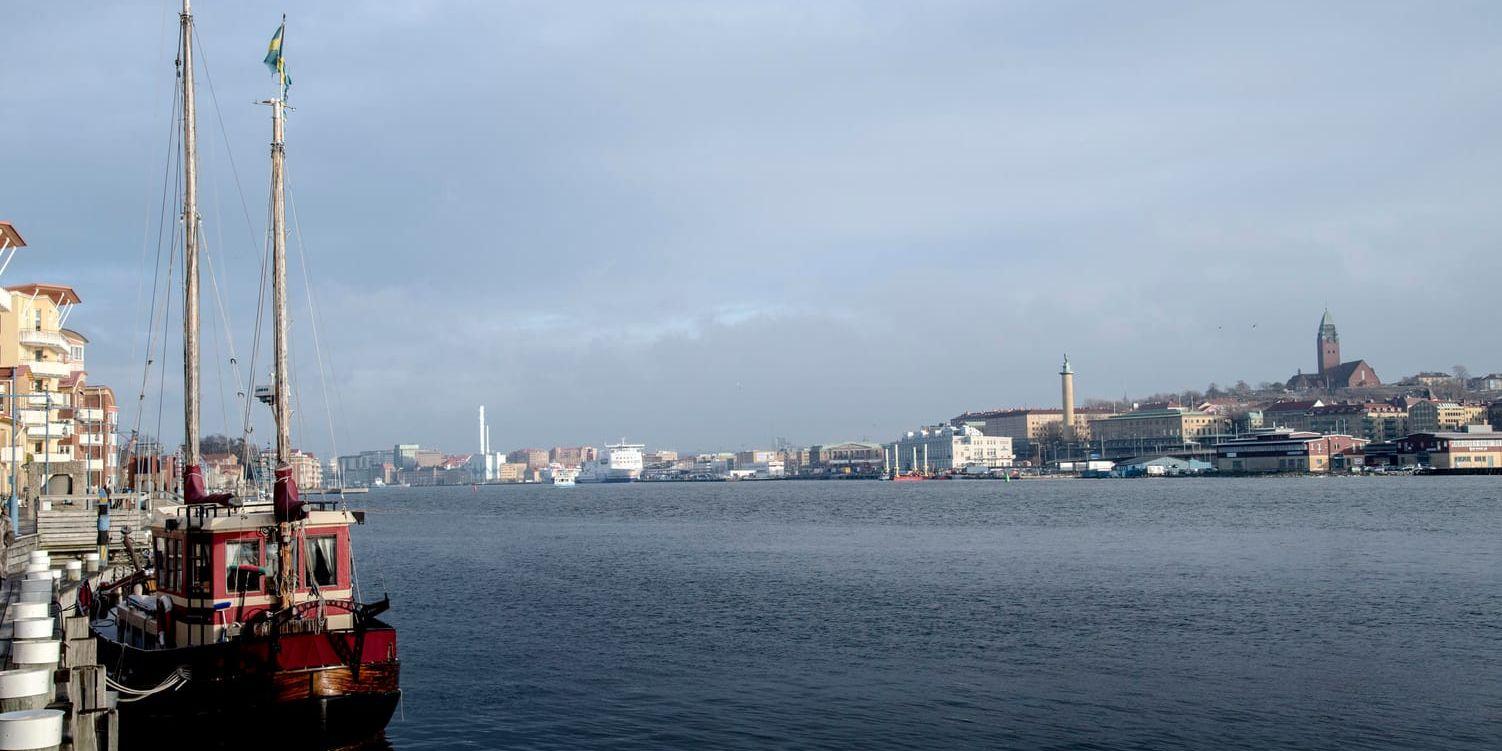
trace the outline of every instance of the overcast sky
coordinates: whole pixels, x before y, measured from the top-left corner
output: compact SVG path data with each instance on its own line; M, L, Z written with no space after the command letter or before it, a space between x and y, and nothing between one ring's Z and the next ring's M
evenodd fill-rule
M1502 181L1502 6L1495 3L1297 3L845 2L412 2L286 4L200 1L195 8L206 70L200 70L203 224L242 364L248 364L265 211L268 109L252 104L275 90L261 58L284 9L291 14L285 49L293 79L288 171L318 308L340 453L404 441L474 451L475 407L488 404L496 449L628 439L687 450L880 438L969 409L1056 404L1061 354L1072 356L1081 399L1280 379L1314 366L1313 332L1326 303L1340 327L1346 359L1366 358L1386 380L1424 369L1502 370L1498 285ZM12 4L6 11L0 211L31 243L0 280L73 283L85 301L69 323L90 336L89 377L116 387L127 428L135 424L172 101L176 4L160 2ZM324 455L332 448L295 254L299 442ZM205 432L239 429L226 346L206 343ZM161 422L154 375L141 429L177 440L178 364L170 362Z

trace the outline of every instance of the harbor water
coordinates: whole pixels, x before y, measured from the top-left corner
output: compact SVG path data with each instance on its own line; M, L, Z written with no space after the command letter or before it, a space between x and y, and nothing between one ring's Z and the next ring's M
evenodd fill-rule
M1266 749L1270 748L1497 749L1502 743L1502 484L1498 478L1333 478L880 482L772 482L383 489L351 500L372 513L356 542L365 596L390 592L402 641L404 704L387 737L395 749L1016 748Z

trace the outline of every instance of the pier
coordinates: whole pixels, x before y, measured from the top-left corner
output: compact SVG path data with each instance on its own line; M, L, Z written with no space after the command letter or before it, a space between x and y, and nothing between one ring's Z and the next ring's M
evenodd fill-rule
M10 537L3 550L3 581L0 585L0 720L0 750L118 751L118 691L111 687L104 667L98 663L97 646L86 609L79 606L79 594L86 583L91 593L118 574L97 552L98 498L90 496L43 496L24 506L19 523L21 534ZM143 495L111 499L109 552L123 551L127 532L134 542L147 545L148 503Z

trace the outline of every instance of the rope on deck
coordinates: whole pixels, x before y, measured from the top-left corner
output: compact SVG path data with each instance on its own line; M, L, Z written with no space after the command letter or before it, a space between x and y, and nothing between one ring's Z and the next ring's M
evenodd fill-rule
M108 687L116 691L121 695L119 701L123 703L137 701L168 690L176 690L187 684L192 676L187 668L179 667L156 687L144 690L134 689L123 685L106 676L105 680Z

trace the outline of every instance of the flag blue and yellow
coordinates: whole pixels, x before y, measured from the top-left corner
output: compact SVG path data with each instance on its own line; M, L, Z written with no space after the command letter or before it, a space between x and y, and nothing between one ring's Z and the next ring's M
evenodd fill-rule
M282 48L285 29L285 19L275 33L268 46L268 51L263 61L271 71L280 75L283 83L284 90L291 85L291 78L287 75L284 56Z

